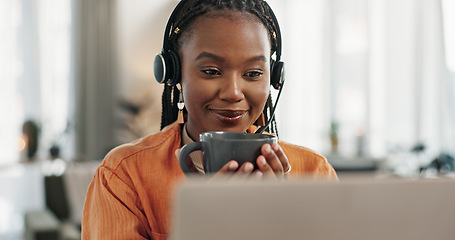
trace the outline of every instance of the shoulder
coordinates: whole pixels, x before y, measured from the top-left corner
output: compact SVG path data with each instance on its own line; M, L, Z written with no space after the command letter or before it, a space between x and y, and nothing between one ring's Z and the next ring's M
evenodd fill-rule
M145 137L132 142L121 145L111 150L106 156L101 165L103 167L112 170L114 170L120 166L126 159L137 158L144 155L151 156L157 154L166 152L166 149L170 151L174 148L178 148L180 145L180 136L181 128L180 124L175 123L168 126L159 132Z
M280 146L282 147L284 151L294 155L305 156L315 158L322 160L325 160L325 157L312 149L297 145L293 144L283 141L279 141Z
M314 176L327 176L330 178L336 178L336 174L333 168L324 156L313 150L305 147L296 145L282 141L279 141L279 143L287 157L291 165L291 175L295 175L310 174Z

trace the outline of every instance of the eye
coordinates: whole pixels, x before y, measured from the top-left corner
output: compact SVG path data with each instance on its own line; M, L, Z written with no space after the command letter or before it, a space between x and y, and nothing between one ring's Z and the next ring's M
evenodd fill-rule
M258 70L253 70L255 71L250 71L244 74L245 77L250 78L257 78L263 75L263 72Z
M212 76L221 75L221 72L220 71L216 69L211 68L209 69L204 69L200 71L203 72L205 74Z

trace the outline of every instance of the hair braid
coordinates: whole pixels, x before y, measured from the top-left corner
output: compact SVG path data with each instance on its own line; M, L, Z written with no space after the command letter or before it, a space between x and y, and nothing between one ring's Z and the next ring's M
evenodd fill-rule
M173 103L172 96L173 89L174 87L167 84L165 84L162 96L162 104L161 125L161 129L172 123L177 119L177 115L178 109Z
M167 112L169 108L168 104L169 102L168 97L167 99L167 94L168 92L166 88L166 85L164 85L164 87L162 95L162 109L161 120L161 124L160 129L162 129L166 126L168 121L167 120L168 116Z

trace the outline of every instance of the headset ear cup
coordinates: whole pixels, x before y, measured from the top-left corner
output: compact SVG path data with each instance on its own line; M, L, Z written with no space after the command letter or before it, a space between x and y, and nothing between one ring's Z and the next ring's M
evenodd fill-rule
M284 78L284 62L281 61L277 62L273 60L271 60L271 84L276 90L280 89L283 84Z
M156 81L161 84L162 83L165 81L166 77L166 66L165 53L161 52L156 55L154 61L154 73Z
M167 84L172 85L174 85L180 82L181 76L181 66L179 57L177 52L173 50L169 50L168 52L169 54L169 65L172 66L172 69L168 78L167 79Z
M274 69L276 61L273 59L271 59L270 62L270 85L274 86L274 82L276 81L274 78L274 73L275 69Z
M172 50L167 51L162 51L161 53L157 54L154 60L154 74L157 82L162 83L166 83L170 85L175 85L180 81L181 71L180 62L178 54Z

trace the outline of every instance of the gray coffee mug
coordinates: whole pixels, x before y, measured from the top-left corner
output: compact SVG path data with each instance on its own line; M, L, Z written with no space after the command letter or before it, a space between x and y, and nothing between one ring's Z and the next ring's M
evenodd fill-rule
M203 165L205 173L214 173L221 169L226 163L232 160L235 160L241 165L247 162L253 163L254 167L257 168L256 161L257 157L261 154L261 146L267 143L270 144L277 142L277 137L271 135L233 132L208 132L200 134L200 142L196 142L188 144L182 147L179 157L180 166L184 173L192 173L189 168L188 164L186 160L189 154L194 151L202 150L203 154Z

